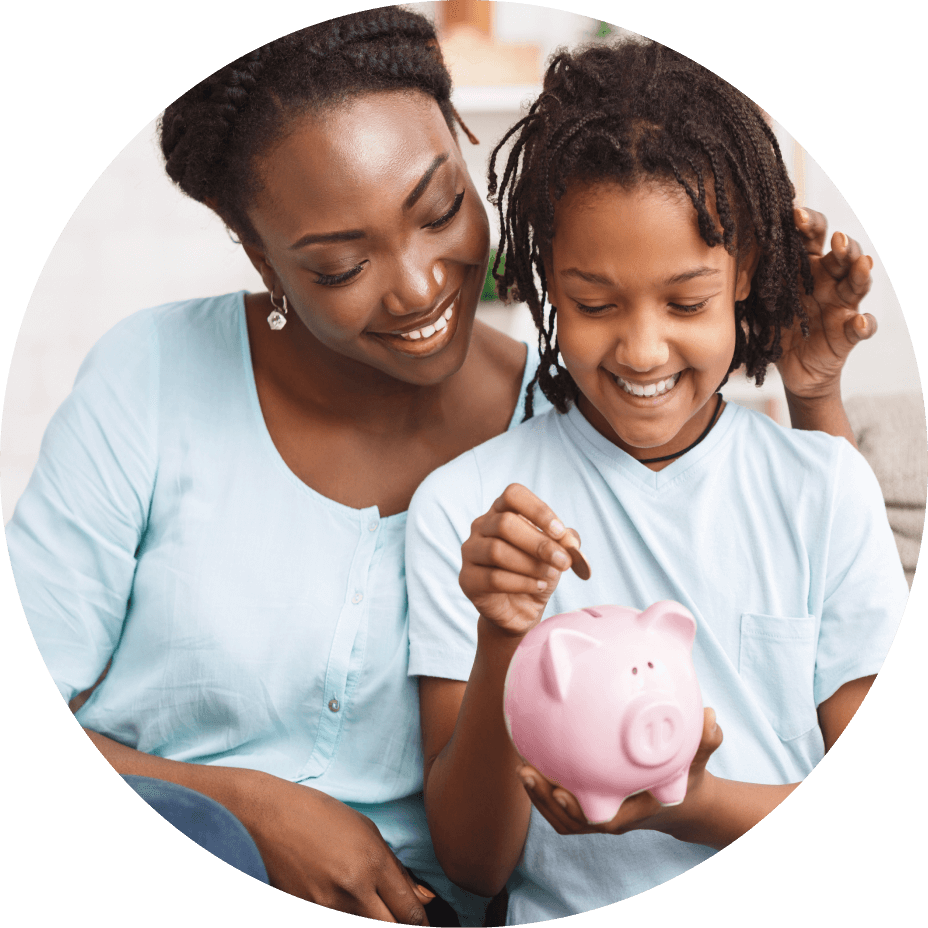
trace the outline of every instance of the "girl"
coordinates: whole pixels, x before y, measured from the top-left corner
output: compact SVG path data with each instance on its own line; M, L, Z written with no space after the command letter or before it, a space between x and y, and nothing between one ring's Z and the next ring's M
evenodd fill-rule
M796 347L788 334L805 321L799 288L810 286L808 262L790 220L793 192L773 136L756 105L708 71L656 43L627 43L554 57L541 96L518 126L497 196L507 252L499 286L529 302L540 334L539 384L554 408L463 456L429 476L413 498L407 535L411 673L420 676L426 807L437 855L450 878L479 893L495 894L509 881L509 924L531 922L578 913L628 897L679 874L742 835L793 790L841 734L876 675L901 617L907 590L875 477L850 443L827 435L786 431L765 417L724 403L718 390L740 365L759 382L769 364ZM694 660L706 708L703 734L682 805L664 808L647 792L628 799L610 823L589 825L574 797L522 763L508 738L501 710L505 673L520 639L544 616L607 602L642 608L660 599L678 599L698 618ZM588 583L565 571L581 535L593 573Z
M165 305L133 315L100 340L46 434L39 464L7 530L13 568L30 626L64 699L85 699L76 716L105 757L159 808L192 804L190 819L211 820L216 804L197 807L197 797L208 796L243 822L274 887L356 915L413 923L454 920L452 912L435 912L426 884L454 902L463 921L481 920L481 904L452 887L434 859L424 815L417 687L408 677L404 537L408 499L428 472L524 418L522 397L536 367L523 346L474 321L489 251L488 221L459 151L450 82L429 21L395 7L335 19L271 42L214 73L166 109L160 137L168 173L185 193L215 210L237 236L267 290ZM849 291L826 312L839 325L838 364L873 322L855 312L870 273L866 258L842 242L821 275L822 294L841 282ZM809 427L847 429L827 395L796 414ZM805 225L813 251L822 245L822 224L814 218ZM817 340L813 355L829 358L828 340ZM799 395L811 379L803 373L790 384Z

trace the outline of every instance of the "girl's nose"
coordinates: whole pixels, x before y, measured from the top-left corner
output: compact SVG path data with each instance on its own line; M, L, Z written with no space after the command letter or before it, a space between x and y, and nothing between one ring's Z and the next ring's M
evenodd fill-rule
M434 259L422 260L421 254L418 261L411 255L399 266L396 278L384 297L384 303L387 310L391 315L400 316L425 313L432 309L443 293L446 281L446 273L442 262Z
M619 337L615 351L615 356L617 363L629 370L644 373L665 365L669 360L670 352L667 333L661 315L638 311L630 316Z

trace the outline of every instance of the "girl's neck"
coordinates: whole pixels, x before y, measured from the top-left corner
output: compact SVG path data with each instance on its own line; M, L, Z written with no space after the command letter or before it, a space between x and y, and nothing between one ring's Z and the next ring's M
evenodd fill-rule
M611 442L652 471L660 471L682 457L698 445L709 435L719 419L726 405L720 393L716 393L699 411L671 440L658 447L642 448L630 445L619 436L606 419L582 393L577 400L578 409L596 430Z

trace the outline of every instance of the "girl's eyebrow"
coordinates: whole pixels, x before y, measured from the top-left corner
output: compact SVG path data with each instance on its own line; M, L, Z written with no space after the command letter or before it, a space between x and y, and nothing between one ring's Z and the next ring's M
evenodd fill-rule
M701 266L673 275L662 282L665 287L686 282L693 279L718 275L722 271L706 266ZM604 286L615 286L615 281L606 276L583 270L575 267L570 267L561 272L561 276L577 278L583 281Z
M297 250L315 244L351 241L366 237L366 233L362 230L346 230L328 233L304 235L290 246L291 250ZM436 157L403 203L403 209L408 210L420 199L431 181L437 169L449 159L448 153L443 153Z
M714 276L722 272L718 269L705 266L701 266L691 270L674 275L668 278L664 282L665 285L672 285L686 282L695 278Z

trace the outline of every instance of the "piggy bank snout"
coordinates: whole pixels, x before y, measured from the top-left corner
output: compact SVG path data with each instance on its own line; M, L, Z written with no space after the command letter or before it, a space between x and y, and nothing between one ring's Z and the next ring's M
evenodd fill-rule
M656 695L640 697L628 706L622 721L622 745L629 760L635 764L644 767L656 767L671 761L682 748L685 740L685 722L682 712L675 703Z

